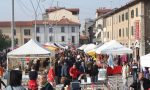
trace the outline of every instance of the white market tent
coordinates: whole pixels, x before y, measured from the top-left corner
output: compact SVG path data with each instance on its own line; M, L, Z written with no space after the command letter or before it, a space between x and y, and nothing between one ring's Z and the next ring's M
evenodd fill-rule
M102 54L100 53L105 54L122 54L133 53L133 50L122 45L118 42L115 40L113 40L104 44L96 50L97 55L98 54Z
M141 56L140 61L142 67L150 67L150 54L146 54L148 55Z
M82 50L83 50L88 46L85 44L83 45L77 49Z
M84 49L84 51L85 53L97 47L96 46L95 44L88 44Z
M37 42L31 39L31 40L27 42L27 43L16 49L12 51L7 54L8 57L15 56L19 56L17 57L22 56L30 55L33 56L43 55L46 56L44 55L50 56L50 53L52 53L43 47L41 46L43 45L41 45Z
M8 58L26 58L26 56L32 58L45 58L50 56L51 52L46 49L43 47L41 46L43 45L41 45L37 42L31 39L31 40L27 42L27 43L16 49L12 51L7 54L7 71L8 69L8 61L9 63Z

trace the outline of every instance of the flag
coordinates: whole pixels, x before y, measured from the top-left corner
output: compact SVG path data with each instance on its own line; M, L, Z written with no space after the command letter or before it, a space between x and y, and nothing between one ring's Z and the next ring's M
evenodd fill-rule
M108 61L108 65L112 68L114 68L113 56L111 55L109 55Z

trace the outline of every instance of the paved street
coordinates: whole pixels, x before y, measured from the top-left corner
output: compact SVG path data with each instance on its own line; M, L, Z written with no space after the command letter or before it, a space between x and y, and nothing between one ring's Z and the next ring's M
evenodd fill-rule
M121 75L117 75L115 76L109 76L109 81L111 86L111 90L123 90L122 79L121 80ZM95 87L94 90L108 90L105 85L104 86L101 82L101 84L95 85L93 85ZM93 90L91 89L92 85L89 85L83 86L82 84L82 90L86 90L84 89L85 87L86 89L87 90ZM132 82L132 77L130 76L128 80L128 84L129 86ZM3 79L4 82L7 83L6 79ZM2 89L4 90L4 88L2 85ZM118 89L117 87L118 85ZM59 90L58 88L57 90ZM117 83L117 81L118 81L118 82Z

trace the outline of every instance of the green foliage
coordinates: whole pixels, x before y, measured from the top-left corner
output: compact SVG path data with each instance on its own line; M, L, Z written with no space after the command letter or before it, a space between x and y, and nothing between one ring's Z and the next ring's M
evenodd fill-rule
M4 35L0 32L0 51L2 51L2 50L7 48L11 46L11 40L8 36Z

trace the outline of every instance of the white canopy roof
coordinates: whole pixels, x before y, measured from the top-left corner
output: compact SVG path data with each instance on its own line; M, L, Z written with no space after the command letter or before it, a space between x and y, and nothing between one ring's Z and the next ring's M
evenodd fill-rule
M49 46L58 47L53 43L48 42L43 45L45 45Z
M118 42L115 40L113 40L111 41L107 43L106 43L96 50L96 53L101 54L99 53L108 54L121 54L132 53L133 52L132 49L126 47L122 45Z
M12 51L7 54L9 56L18 56L31 55L50 55L51 52L47 50L43 47L41 46L43 45L41 45L37 42L31 39L31 40L27 42L27 43L16 49Z
M83 45L77 49L82 50L83 50L88 46L85 44Z
M148 55L141 56L140 61L142 67L150 67L150 54L146 54Z
M96 45L94 44L88 44L84 50L85 53L91 50L96 48Z

